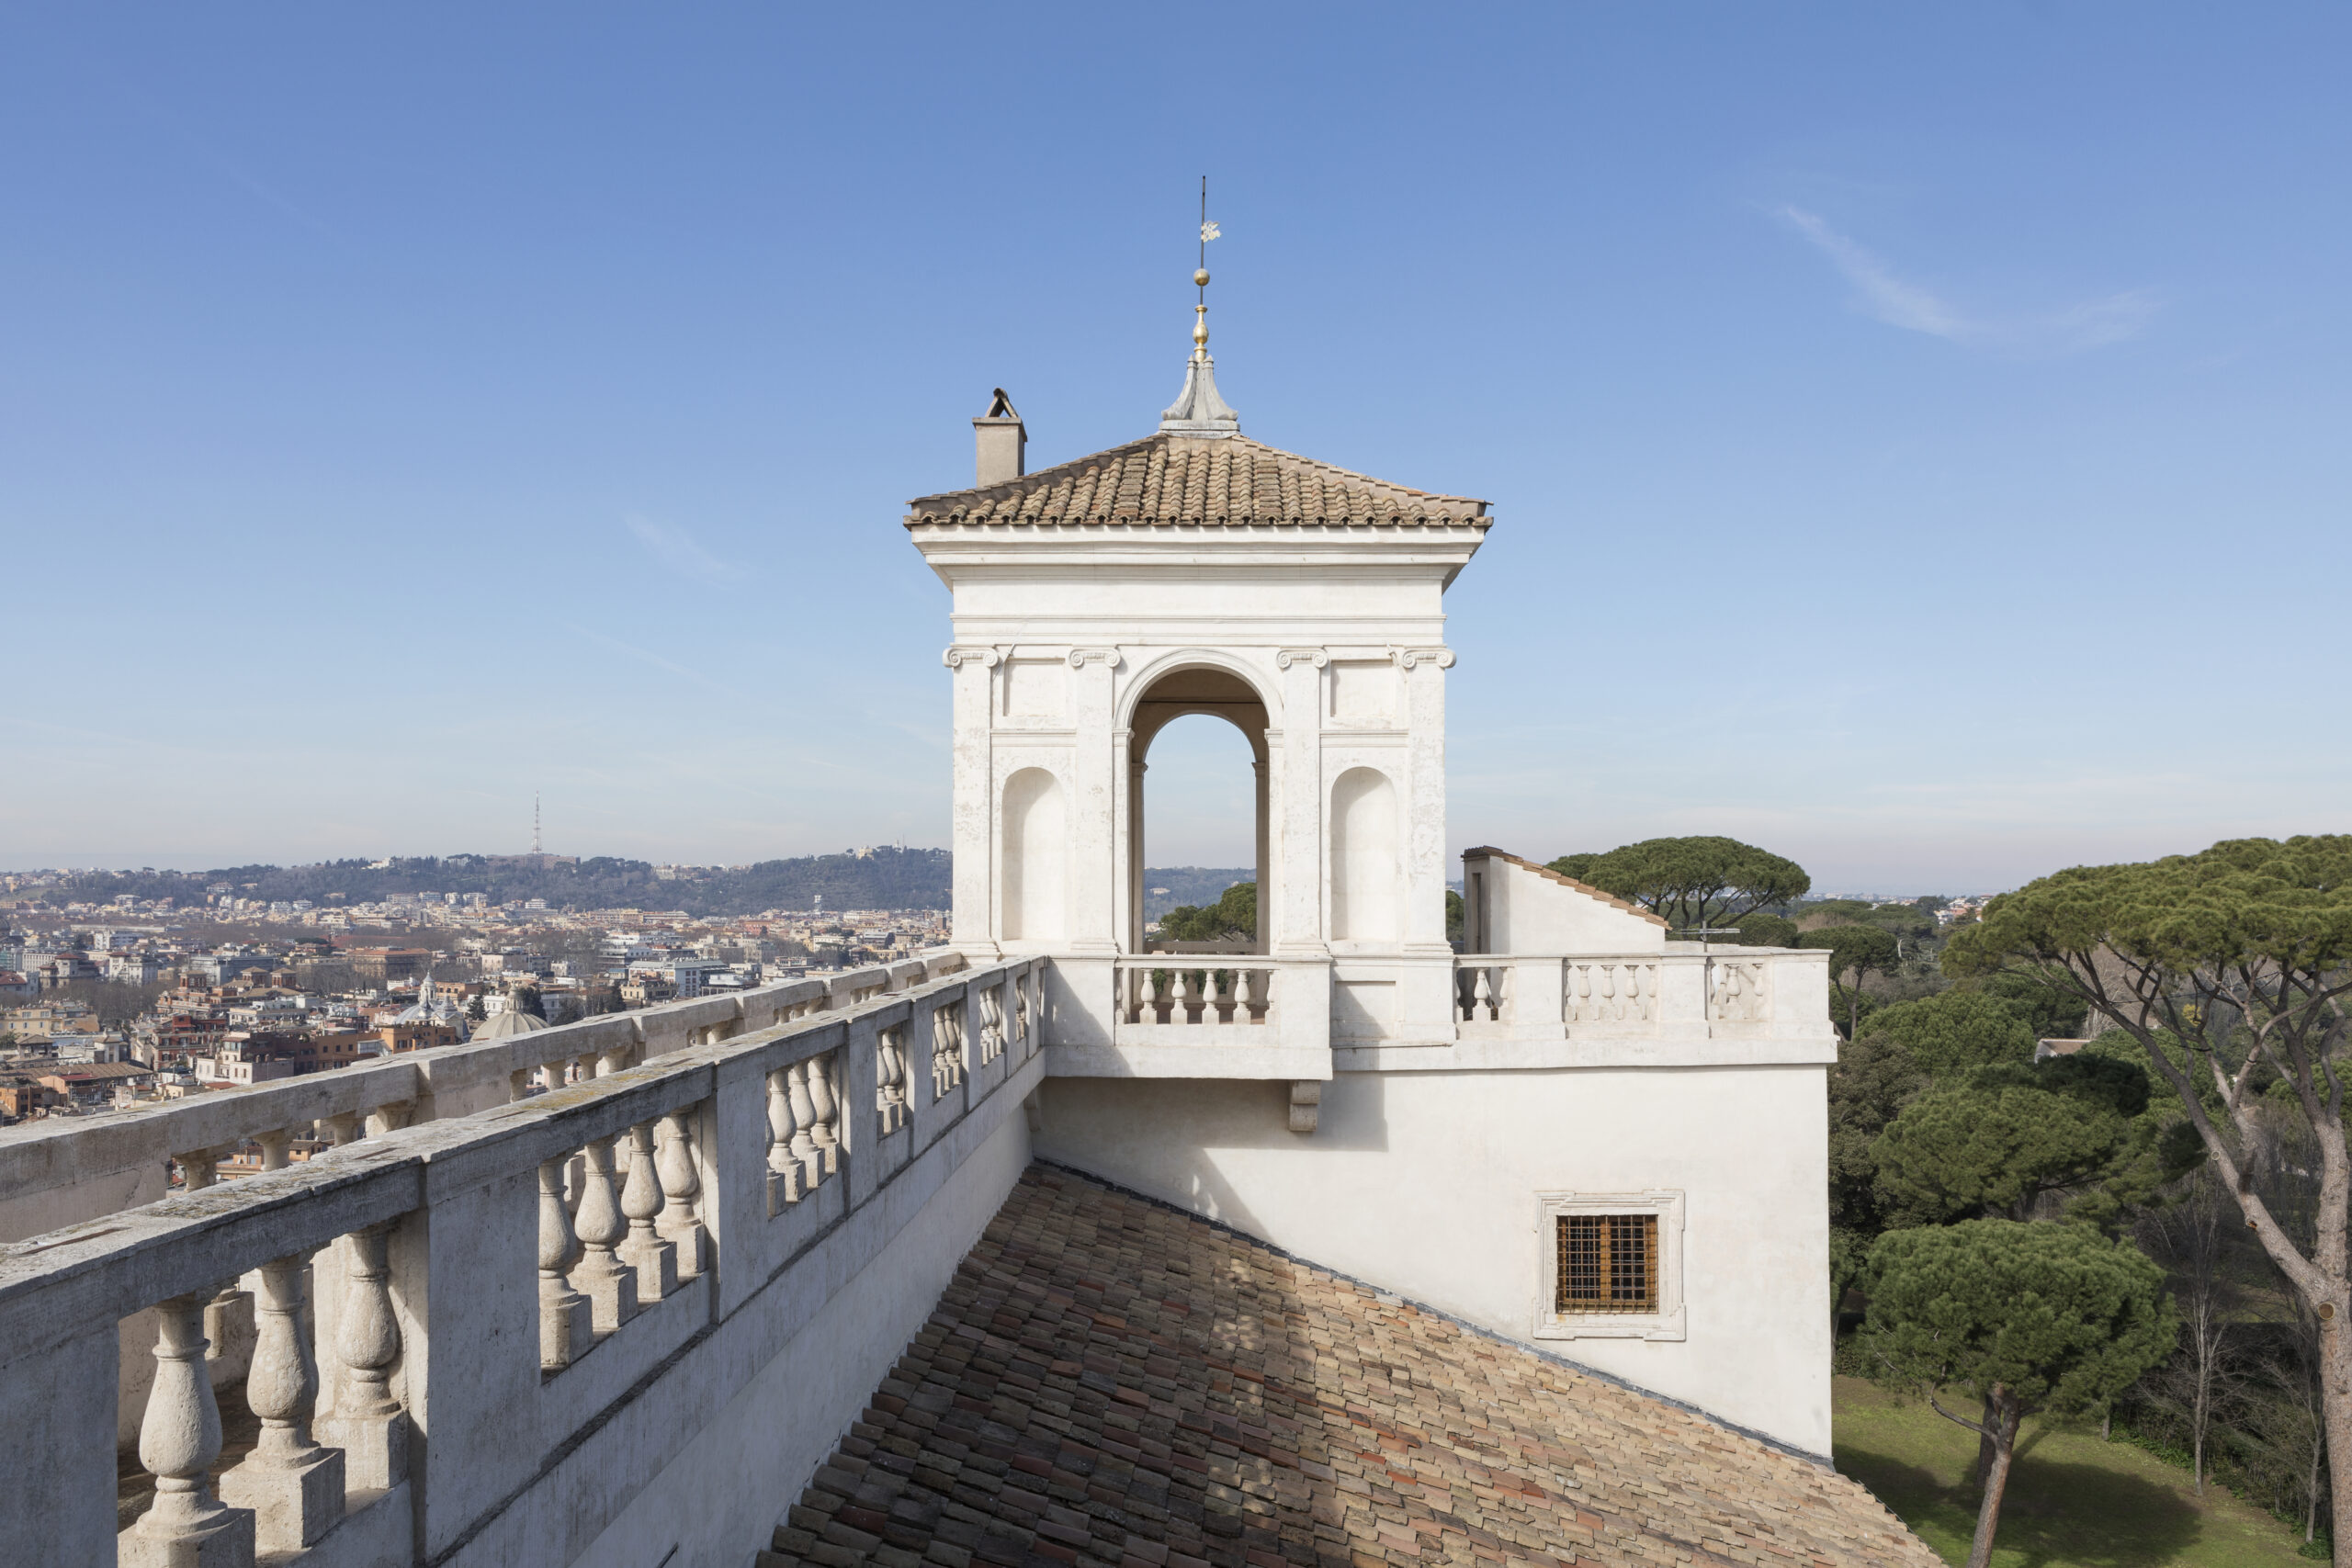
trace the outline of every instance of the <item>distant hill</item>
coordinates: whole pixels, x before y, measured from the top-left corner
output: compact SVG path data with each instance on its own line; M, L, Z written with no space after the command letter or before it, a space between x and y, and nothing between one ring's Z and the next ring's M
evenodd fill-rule
M828 909L945 909L951 902L950 855L945 850L882 848L865 852L770 861L738 868L681 868L661 873L650 863L606 856L541 865L526 856L467 856L396 858L388 865L348 860L290 867L257 864L188 873L92 874L40 893L51 902L98 901L124 893L200 904L208 889L222 883L240 897L276 901L304 899L322 906L378 902L394 894L481 893L494 904L540 898L555 908L634 908L720 916L752 914L767 909L808 910L820 895Z
M739 868L679 868L666 874L641 861L604 856L542 866L526 856L465 856L395 858L388 866L354 859L290 867L257 864L185 873L88 874L29 895L54 903L103 901L123 893L200 905L208 890L221 884L240 897L274 901L305 899L322 906L379 902L394 894L481 893L494 904L540 897L553 908L680 910L697 916L746 916L768 909L808 910L820 895L827 909L945 909L952 902L951 857L946 850L879 847L866 852L775 860ZM1146 918L1156 919L1170 908L1212 903L1227 886L1254 877L1254 870L1182 867L1147 870Z
M1178 906L1198 907L1212 904L1230 885L1256 879L1255 868L1215 868L1183 867L1148 869L1145 874L1145 919L1153 920Z

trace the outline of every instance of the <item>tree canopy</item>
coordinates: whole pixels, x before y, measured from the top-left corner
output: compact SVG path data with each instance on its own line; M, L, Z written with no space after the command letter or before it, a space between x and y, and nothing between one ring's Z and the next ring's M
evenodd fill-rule
M1888 972L1899 962L1896 937L1878 926L1858 924L1831 926L1802 933L1796 941L1800 947L1830 949L1832 978L1851 975L1850 984L1842 980L1849 1011L1847 1035L1853 1038L1860 1018L1860 985L1865 974Z
M2160 1269L2137 1250L2085 1226L1985 1220L1886 1233L1872 1248L1869 1269L1871 1309L1865 1347L1883 1377L1901 1385L1962 1390L1981 1398L1997 1384L2028 1413L2089 1411L2124 1389L2173 1348L2176 1318Z
M2194 1144L2166 1134L2178 1121L2151 1114L2148 1076L2132 1062L2087 1055L2052 1059L2039 1066L2000 1063L1974 1067L1907 1103L1873 1145L1880 1204L1896 1224L1934 1224L1966 1216L2029 1219L2044 1193L2072 1193L2074 1213L2109 1220L2125 1204L2146 1200L2197 1162Z
M1167 941L1208 942L1255 939L1258 922L1257 883L1241 881L1227 887L1215 903L1207 906L1181 906L1161 916L1159 935Z
M1811 889L1810 876L1793 862L1724 836L1653 839L1605 852L1568 854L1552 862L1547 868L1634 903L1665 919L1676 931L1727 925L1752 910L1793 901Z
M1866 1033L1885 1038L1899 1045L1917 1069L1939 1082L1973 1067L1996 1064L2031 1065L2039 1040L2022 1010L2000 998L1979 991L1948 990L1925 998L1892 1004L1871 1015Z

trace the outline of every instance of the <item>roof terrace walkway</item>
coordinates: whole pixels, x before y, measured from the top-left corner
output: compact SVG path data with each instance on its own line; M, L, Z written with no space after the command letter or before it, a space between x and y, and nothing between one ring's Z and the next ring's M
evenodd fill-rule
M933 1313L760 1558L763 1568L1374 1568L1427 1562L1936 1565L1939 1560L1857 1483L1700 1416L1497 1340L1198 1219L1044 1165L1032 1165L959 1268Z

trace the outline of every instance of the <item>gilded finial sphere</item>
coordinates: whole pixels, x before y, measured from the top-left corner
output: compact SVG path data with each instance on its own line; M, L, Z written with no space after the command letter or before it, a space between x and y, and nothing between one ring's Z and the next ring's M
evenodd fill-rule
M1196 287L1205 287L1210 280L1210 275L1205 268L1201 268L1194 271L1193 279Z

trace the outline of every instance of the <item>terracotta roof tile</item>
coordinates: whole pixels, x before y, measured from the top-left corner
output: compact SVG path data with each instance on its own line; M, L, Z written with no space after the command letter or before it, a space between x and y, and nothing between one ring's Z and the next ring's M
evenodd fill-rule
M918 498L910 503L906 525L1125 525L1490 526L1486 502L1412 490L1295 456L1238 435L1213 439L1165 433L991 487Z
M1695 1415L1487 1337L1204 1222L1063 1172L1033 1166L957 1271L933 1313L759 1558L767 1568L1397 1568L1409 1563L1799 1564L1938 1568L1937 1557L1856 1483Z

